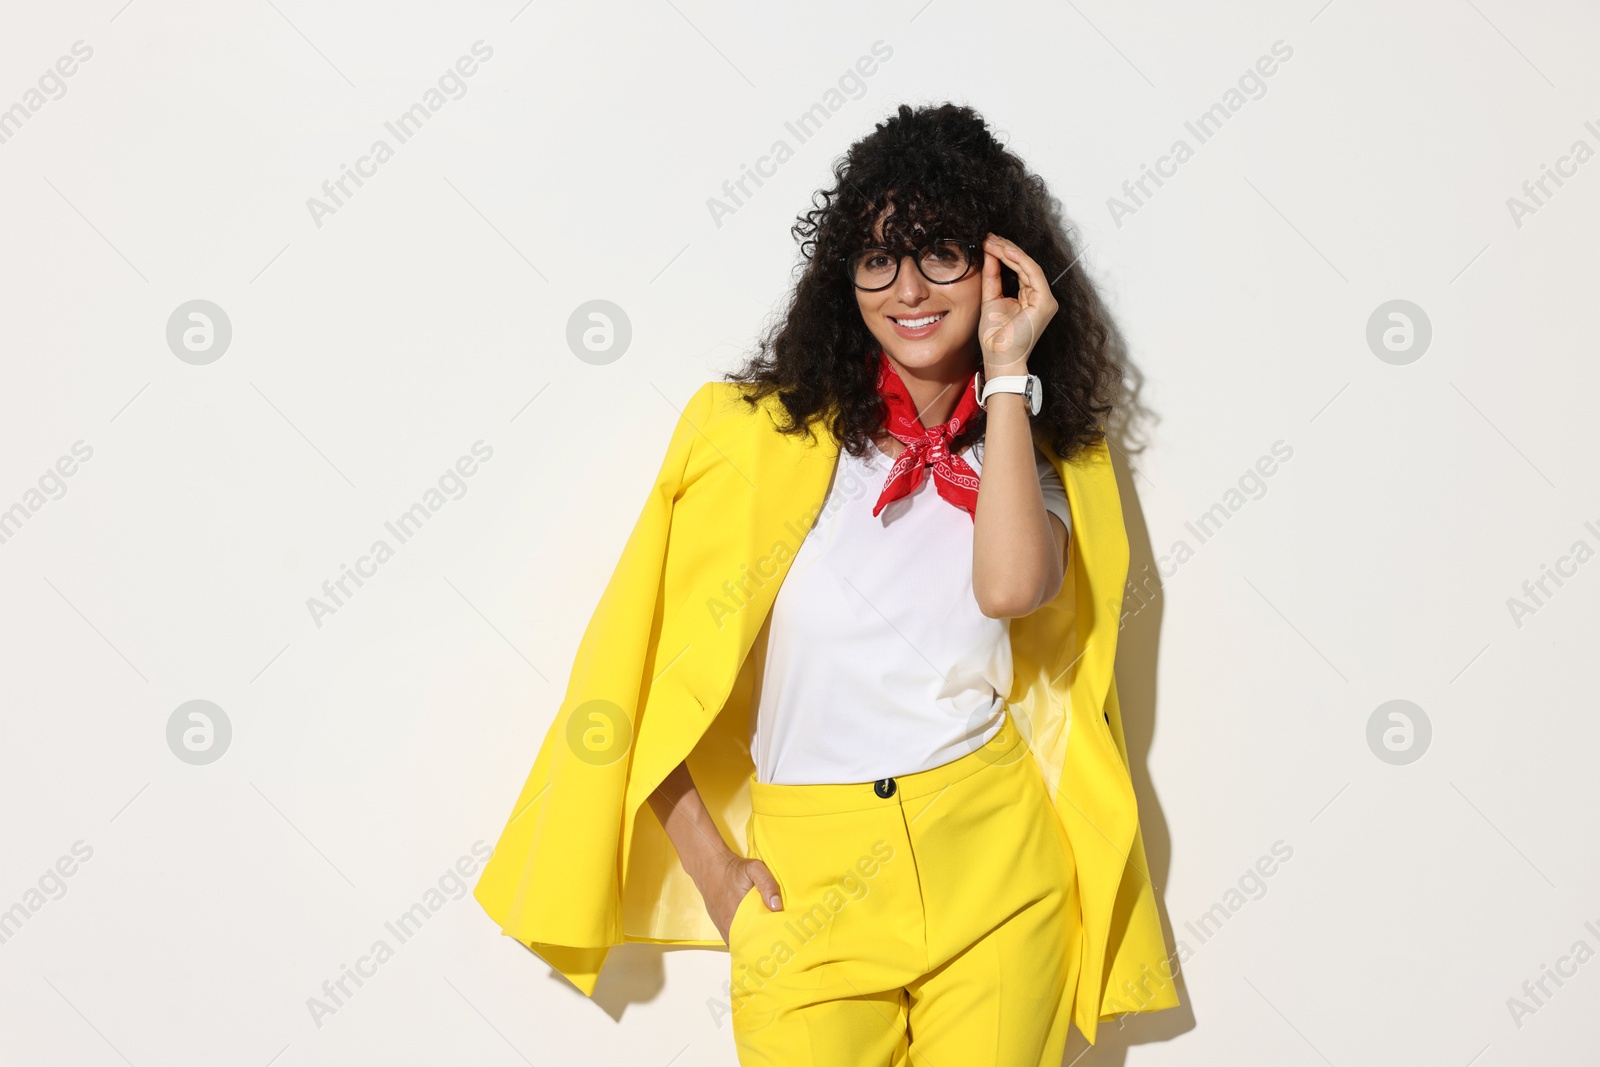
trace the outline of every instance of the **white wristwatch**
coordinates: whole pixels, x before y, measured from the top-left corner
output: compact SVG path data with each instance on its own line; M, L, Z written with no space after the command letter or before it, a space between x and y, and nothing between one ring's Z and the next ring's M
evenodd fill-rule
M998 376L986 382L981 381L982 371L974 374L974 387L978 392L977 399L980 407L986 408L986 399L992 394L1006 392L1022 394L1028 401L1032 415L1038 415L1042 406L1042 382L1035 374Z

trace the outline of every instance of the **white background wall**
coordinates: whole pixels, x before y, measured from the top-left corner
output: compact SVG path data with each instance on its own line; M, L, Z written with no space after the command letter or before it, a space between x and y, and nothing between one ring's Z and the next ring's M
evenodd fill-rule
M790 10L696 0L585 4L116 1L9 7L0 41L0 108L16 105L79 40L93 51L2 145L0 506L27 512L1 545L0 907L38 905L0 947L0 1062L24 1064L734 1064L731 1034L705 1008L727 974L723 953L619 950L590 1003L495 928L449 869L495 841L562 693L577 641L642 502L683 400L734 365L788 288L795 250L787 229L841 150L901 101L970 102L1047 181L1080 231L1142 383L1143 441L1117 441L1136 574L1188 542L1160 597L1128 618L1118 667L1148 847L1174 944L1186 944L1181 1008L1112 1027L1079 1064L1506 1064L1575 1062L1600 1004L1600 961L1589 958L1519 1025L1506 1002L1581 941L1600 951L1593 656L1600 564L1589 559L1518 623L1507 603L1580 542L1600 549L1593 320L1600 161L1589 161L1519 226L1506 201L1581 140L1600 150L1595 8L1577 2L1113 4L838 3ZM1107 205L1280 40L1293 55L1136 213L1116 221ZM421 530L320 625L306 605L481 440L492 452ZM314 1022L307 1002L443 879L447 902L336 1013ZM594 366L568 348L568 317L593 298L623 308L633 335L620 359ZM195 767L168 747L168 720L197 698L220 706L232 730L223 758ZM202 366L174 355L167 320L191 299L213 301L231 323L231 344ZM1368 745L1369 722L1392 699L1413 702L1432 727L1422 758L1394 766ZM408 144L384 130L480 39L494 53ZM1391 364L1367 344L1368 318L1396 298L1421 308L1433 338ZM783 125L821 100L878 40L893 53L803 146ZM1281 440L1293 452L1203 545L1188 528ZM719 226L706 202L781 137L796 155ZM383 136L395 155L319 225L306 202ZM1247 872L1280 841L1293 855L1256 884ZM1203 942L1188 926L1220 903L1229 918Z

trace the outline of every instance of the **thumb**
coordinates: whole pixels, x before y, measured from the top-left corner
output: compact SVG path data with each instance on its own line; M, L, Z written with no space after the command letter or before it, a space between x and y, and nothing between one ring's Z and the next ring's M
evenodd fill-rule
M1001 264L999 257L993 253L985 254L986 249L981 245L979 254L983 256L983 265L981 273L980 301L987 302L1001 298L1003 292L1000 268Z
M769 910L774 911L782 910L781 894L776 880L764 863L758 859L752 859L747 866L746 871L759 891L762 898Z

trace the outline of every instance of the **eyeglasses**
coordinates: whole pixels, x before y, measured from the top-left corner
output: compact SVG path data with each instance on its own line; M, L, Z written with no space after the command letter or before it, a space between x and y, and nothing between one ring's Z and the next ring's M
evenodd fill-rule
M933 238L916 249L914 258L920 273L933 284L951 284L964 278L980 260L979 245L975 242ZM841 258L842 265L855 287L864 291L880 291L894 284L903 258L885 246L869 246L855 254Z

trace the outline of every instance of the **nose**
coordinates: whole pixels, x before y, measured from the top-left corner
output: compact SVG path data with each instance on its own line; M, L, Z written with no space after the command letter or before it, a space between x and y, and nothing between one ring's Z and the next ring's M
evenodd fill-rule
M923 276L914 256L906 255L901 259L896 282L896 294L900 301L909 306L914 306L929 295L928 283Z

